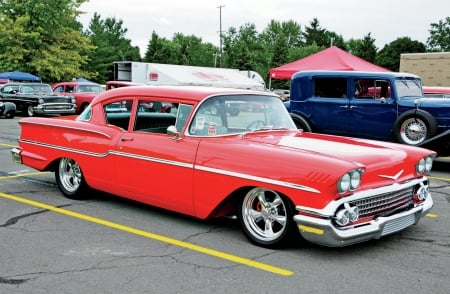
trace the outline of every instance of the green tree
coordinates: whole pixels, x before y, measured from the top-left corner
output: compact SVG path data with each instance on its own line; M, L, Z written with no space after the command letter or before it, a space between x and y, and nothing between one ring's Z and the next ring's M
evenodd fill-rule
M400 64L400 55L403 53L422 53L426 51L425 45L418 41L414 41L407 37L403 37L395 40L389 44L385 45L378 53L375 61L376 64L394 71L398 72Z
M427 40L427 44L429 51L435 51L433 52L441 51L446 52L450 51L450 17L446 17L445 20L441 20L437 23L431 23L430 35Z
M375 41L376 40L371 37L371 33L369 33L363 38L365 39L351 39L345 43L345 49L350 53L366 60L373 63L375 60L377 53L377 48L375 45Z
M59 80L63 80L82 75L90 78L89 73L82 70L82 66L89 62L89 57L85 54L94 49L88 38L82 36L79 29L81 26L76 20L80 13L77 9L86 0L44 0L40 1L26 0L21 1L11 0L1 0L0 5L0 71L7 71L17 70L29 72L40 76L43 80L51 82Z
M126 38L127 30L123 25L123 21L115 18L110 18L102 19L100 15L95 12L89 24L88 30L84 33L89 37L92 43L97 48L88 55L91 61L86 67L87 70L92 73L96 73L95 82L104 83L109 80L113 80L113 61L141 61L139 49L137 46L132 46L130 39Z

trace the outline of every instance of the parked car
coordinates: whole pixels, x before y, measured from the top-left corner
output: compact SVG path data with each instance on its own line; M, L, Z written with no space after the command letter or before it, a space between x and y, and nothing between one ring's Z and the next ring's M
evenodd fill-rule
M272 91L274 92L274 93L279 96L282 101L288 101L290 97L290 90L282 89L276 89Z
M130 86L134 86L143 85L143 84L131 82L125 81L107 81L105 85L105 89L107 90L111 90L117 88L125 87Z
M16 107L14 103L8 102L3 102L1 98L0 99L0 117L10 118L14 118L16 110Z
M18 111L27 116L50 114L75 114L76 110L75 98L71 97L54 95L52 90L49 84L39 83L8 83L0 86L0 97L3 102L10 102L15 104Z
M63 82L52 84L53 92L59 95L72 96L76 98L77 111L80 113L89 105L93 98L104 91L101 85L96 83L88 82L82 82L73 81L69 82Z
M99 190L202 219L236 215L247 238L259 246L274 247L294 241L299 232L306 240L327 246L343 246L378 238L400 231L417 223L433 206L427 175L431 168L435 152L422 148L384 142L309 133L298 130L280 99L270 92L204 87L176 86L135 86L107 91L97 96L81 115L73 119L35 117L22 119L18 147L11 150L14 161L41 171L54 171L58 187L66 197L79 199L89 195L89 188ZM227 113L228 105L233 102L265 105L257 112L241 111L234 116ZM171 112L155 112L141 111L140 103L172 104ZM209 112L211 105L217 106L218 114Z
M423 86L423 93L424 97L443 98L450 98L450 87L441 87Z
M390 141L425 147L436 151L441 155L450 155L450 99L442 99L424 98L420 78L415 75L404 73L382 72L320 71L305 71L297 73L292 77L290 101L285 104L297 126L306 131Z

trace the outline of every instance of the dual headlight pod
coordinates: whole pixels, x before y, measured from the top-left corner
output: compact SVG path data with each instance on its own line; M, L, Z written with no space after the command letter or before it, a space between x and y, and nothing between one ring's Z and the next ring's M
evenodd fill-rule
M419 174L428 173L431 171L433 163L433 158L432 156L428 156L426 157L419 160L419 161L416 165L416 172Z
M344 203L344 208L339 210L334 217L335 222L340 226L344 226L350 223L350 222L354 222L358 220L359 216L359 208L356 206L351 207L348 203Z
M337 183L338 192L341 194L346 192L355 190L360 186L361 180L361 176L364 170L360 169L355 169L345 174L341 177Z

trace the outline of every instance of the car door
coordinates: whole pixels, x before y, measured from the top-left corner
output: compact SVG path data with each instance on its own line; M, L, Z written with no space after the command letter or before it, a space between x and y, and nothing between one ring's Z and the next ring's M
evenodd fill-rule
M171 125L175 125L175 120L179 114L178 110L170 106L170 112L157 112L150 109L159 102L158 105L169 105L172 101L157 101L153 98L145 100L136 100L133 109L134 114L128 130L123 132L116 149L118 160L116 167L116 177L122 187L133 194L134 199L153 205L188 214L193 214L192 186L193 178L193 166L198 146L198 139L192 138L175 139L160 131ZM141 115L147 120L145 128L140 128L137 124L143 124L139 120ZM169 120L165 126L164 119L171 115L175 116L173 122ZM169 109L168 107L162 107L160 111Z
M346 135L350 132L349 125L349 98L347 98L347 78L325 77L314 77L313 93L312 97L308 98L307 107L307 111L313 124L318 131L323 133L341 135Z
M350 136L392 141L392 128L397 117L397 113L395 105L395 100L391 97L390 88L390 84L388 80L372 79L358 79L353 82L354 88L353 94L350 100L349 108Z

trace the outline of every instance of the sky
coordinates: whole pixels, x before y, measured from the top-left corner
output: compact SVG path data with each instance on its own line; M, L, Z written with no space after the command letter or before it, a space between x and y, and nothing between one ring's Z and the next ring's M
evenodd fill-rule
M382 49L385 45L401 37L408 37L426 44L432 22L436 23L450 16L450 0L379 0L373 1L359 0L210 0L124 0L92 0L80 6L80 10L86 13L79 18L86 29L90 20L96 11L103 19L110 17L123 21L123 25L128 31L125 37L132 40L132 45L140 48L141 55L144 55L153 30L160 37L164 37L170 40L176 32L187 36L194 35L219 47L220 41L219 37L220 27L224 33L231 27L238 28L248 23L254 24L258 33L262 32L273 19L280 22L292 20L296 22L303 28L309 25L313 18L317 18L321 27L329 31L342 35L345 41L352 39L362 39L370 32L378 49Z

